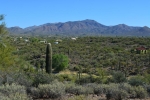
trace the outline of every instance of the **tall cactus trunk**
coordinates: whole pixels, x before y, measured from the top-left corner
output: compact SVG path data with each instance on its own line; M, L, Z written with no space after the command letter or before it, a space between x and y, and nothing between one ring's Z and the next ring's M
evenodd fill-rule
M52 72L52 50L51 43L49 43L47 44L46 53L46 73L51 74Z

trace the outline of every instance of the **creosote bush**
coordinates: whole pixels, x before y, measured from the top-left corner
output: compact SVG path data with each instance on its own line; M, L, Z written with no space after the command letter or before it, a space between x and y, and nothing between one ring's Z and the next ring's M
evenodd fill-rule
M31 95L35 96L33 97L46 98L61 98L65 93L65 85L62 83L55 80L56 81L54 81L49 84L39 84L37 88L36 90L36 88L32 88L31 93Z
M69 85L71 86L67 86L66 91L68 93L76 95L87 94L85 95L89 94L93 94L93 89L91 87L87 87L79 85Z
M107 98L107 99L111 99L120 100L130 98L143 98L147 97L147 94L146 89L141 86L135 87L136 86L132 86L129 84L125 83L117 84L113 83L109 84L100 84L90 83L92 84L87 84L87 86L93 88L94 92L94 94L101 95L101 94L105 94Z
M147 97L147 93L146 88L145 90L142 86L133 87L136 89L134 89L136 94L136 97L142 99Z
M27 96L25 87L20 85L17 85L13 83L14 84L8 85L10 84L7 84L0 86L0 100L29 100L28 96Z
M106 98L109 100L109 99L113 99L118 100L127 99L127 98L129 94L128 95L127 91L120 89L122 88L114 87L110 87L112 86L108 87L107 86L106 93Z
M33 80L26 74L22 72L17 72L19 73L14 73L13 77L14 81L12 82L19 84L20 85L24 85L22 86L28 87L32 86Z
M9 96L3 95L0 96L0 100L32 100L25 94L16 93L14 94L10 94Z
M37 73L35 73L33 79L33 86L37 86L36 87L40 84L48 84L54 80L54 76L50 74L39 72Z
M143 83L143 78L140 76L134 76L136 77L131 77L128 81L129 84L133 86L138 86L143 85L144 81Z
M125 73L123 73L119 71L115 72L112 74L112 82L117 83L121 83L126 82L126 78L124 74Z

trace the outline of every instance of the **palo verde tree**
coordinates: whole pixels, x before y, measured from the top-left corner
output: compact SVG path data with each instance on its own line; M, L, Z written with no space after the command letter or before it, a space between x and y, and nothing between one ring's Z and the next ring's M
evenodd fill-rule
M58 72L62 70L63 70L68 67L69 60L68 56L61 54L56 54L54 55L52 61L53 59L53 64L52 64L54 69L56 69L54 70Z
M3 23L4 17L3 15L0 15L0 23L1 21L0 28L0 70L5 70L9 68L9 67L13 67L14 63L14 57L12 53L13 48L9 43L7 39L7 34L6 36L7 31L5 25L4 21Z
M4 37L7 32L5 27L5 23L3 22L4 18L4 16L2 15L0 15L0 22L2 22L0 25L0 44L1 46L5 46L4 41Z
M51 74L52 72L52 50L51 43L48 43L46 49L46 73L47 73Z

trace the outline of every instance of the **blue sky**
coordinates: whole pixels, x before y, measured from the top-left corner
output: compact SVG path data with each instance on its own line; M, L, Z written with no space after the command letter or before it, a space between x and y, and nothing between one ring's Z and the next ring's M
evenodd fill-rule
M88 19L91 19L96 21L102 24L109 26L120 24L126 24L130 26L146 26L150 27L150 0L0 0L1 3L0 8L0 14L4 14L5 16L5 22L7 27L19 26L23 28L30 26L37 25L39 25L47 23L55 23L59 22L76 21Z

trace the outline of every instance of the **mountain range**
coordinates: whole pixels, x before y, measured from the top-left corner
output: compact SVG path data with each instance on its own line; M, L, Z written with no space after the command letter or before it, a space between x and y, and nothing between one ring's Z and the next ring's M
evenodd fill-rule
M150 36L150 28L146 26L142 27L129 26L124 24L120 24L112 26L108 26L101 24L94 20L85 19L87 20L77 21L70 21L62 23L63 22L55 23L47 23L42 25L36 26L31 26L26 28L14 27L7 28L9 33L13 35L56 35L73 36L84 36L101 35L107 35L127 36Z

